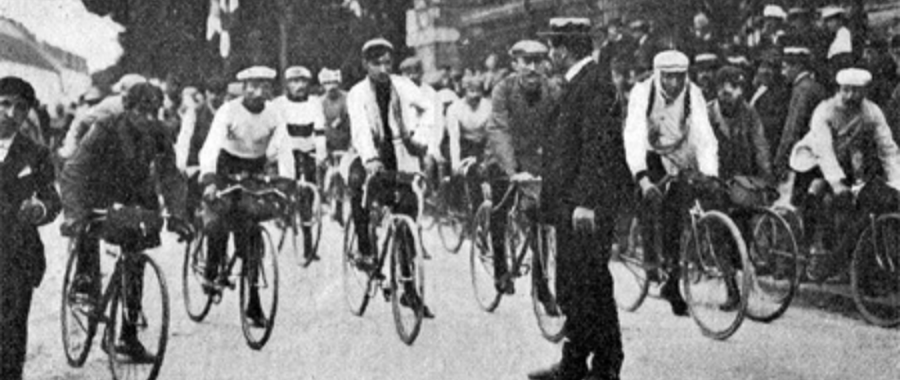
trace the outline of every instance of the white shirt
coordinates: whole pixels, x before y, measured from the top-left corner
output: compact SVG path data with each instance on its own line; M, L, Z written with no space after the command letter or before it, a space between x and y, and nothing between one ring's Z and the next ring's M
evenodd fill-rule
M827 55L827 59L830 59L834 56L841 53L852 53L852 38L851 33L849 29L845 27L841 27L837 32L835 38L829 47Z
M572 81L577 74L588 64L593 60L593 56L588 56L583 59L572 66L568 69L564 76L567 82Z
M223 104L217 111L211 125L207 139L199 153L200 169L202 174L215 173L219 154L223 150L237 157L249 159L255 159L266 156L271 160L277 159L279 176L294 179L294 160L286 127L278 110L271 102L267 102L264 110L257 114L253 114L243 106L241 96Z
M9 150L17 134L14 133L11 137L4 139L0 139L0 162L4 162L9 152Z
M318 161L324 160L326 152L325 143L325 118L321 100L310 96L306 101L298 102L289 99L284 95L275 99L272 103L279 111L286 126L290 141L291 148L306 153L315 151Z

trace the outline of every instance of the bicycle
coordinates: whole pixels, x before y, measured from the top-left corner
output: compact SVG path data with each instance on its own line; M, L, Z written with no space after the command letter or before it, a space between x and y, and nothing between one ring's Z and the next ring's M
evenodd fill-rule
M498 307L504 293L498 290L495 284L494 263L494 254L491 239L491 214L498 212L506 202L513 202L507 216L507 225L504 237L504 243L509 270L505 276L498 281L502 283L531 273L532 281L532 289L531 294L534 312L542 335L551 342L559 342L562 338L565 319L556 302L556 240L555 229L551 226L536 222L527 214L537 208L541 178L531 176L527 174L510 177L510 185L498 205L494 206L488 194L475 213L472 234L472 244L470 254L470 270L475 299L481 309L491 313ZM525 261L530 251L532 253L530 265Z
M314 261L319 260L317 252L321 240L323 211L321 205L321 199L318 187L303 177L296 182L296 191L291 194L289 205L289 218L279 220L282 233L278 243L278 251L283 253L285 248L290 249L298 265L306 268ZM311 239L311 253L305 252L305 239ZM309 237L304 232L302 227L310 227Z
M690 315L705 336L719 340L726 339L735 333L742 323L747 310L750 290L753 285L753 266L740 230L731 218L721 211L704 209L699 194L693 194L690 207L685 216L686 223L681 237L680 252L681 284ZM647 296L651 282L666 283L668 273L657 257L662 251L661 232L654 235L660 237L654 242L649 242L653 252L647 252L648 245L641 231L642 227L638 218L634 216L629 227L629 236L624 248L614 253L610 261L610 268L615 281L615 298L620 309L633 312L640 307ZM665 176L657 186L663 190L671 181L682 180L693 188L697 181L687 176ZM739 296L738 304L729 308L728 281L733 283ZM740 267L736 268L732 260L736 250ZM633 279L636 290L626 287ZM649 226L658 230L660 226Z
M437 193L433 202L434 211L433 215L443 247L450 253L458 253L462 246L463 242L471 236L473 223L472 222L476 209L476 196L468 180L471 171L479 169L475 157L467 157L461 161L454 177L445 177Z
M332 219L336 221L342 226L346 217L343 205L347 202L347 190L344 176L341 175L341 168L343 160L349 154L344 151L330 151L326 162L326 166L323 183L324 195L327 200Z
M416 201L417 215L410 215L394 213L395 204L381 204L380 200L373 199L368 211L371 216L367 232L374 251L374 263L369 263L359 249L355 222L350 218L345 222L343 248L343 278L345 299L352 314L362 317L370 301L381 290L387 302L391 302L395 326L401 341L408 345L412 345L420 332L422 321L425 316L424 261L421 240L421 228L416 222L421 216L425 183L424 178L421 174L393 173L377 175L395 179L388 181L397 186L408 186ZM364 185L363 205L368 205L373 190L371 183L373 176L369 176ZM389 190L396 202L402 202L402 196L410 194L393 187ZM389 277L384 277L383 268L389 257Z
M83 239L100 238L100 231L111 210L97 209L91 211L86 228L69 243L69 256L62 288L61 317L62 341L68 364L73 367L81 367L86 361L99 324L105 324L102 341L102 348L108 355L110 371L115 379L156 379L164 360L168 341L169 319L169 298L165 278L159 265L138 245L132 242L119 246L106 242L102 252L114 259L114 268L101 292L101 279L87 287L88 291L76 289L76 284L91 282L77 274L79 242ZM124 329L135 328L137 338L146 350L141 357L135 358L118 344ZM130 278L139 272L143 273L143 278ZM136 293L140 299L134 300Z
M231 194L240 196L243 216L227 227L229 234L239 231L245 231L250 242L250 252L229 251L215 270L215 280L207 279L208 247L208 236L204 228L200 228L196 238L186 247L183 268L183 292L186 310L190 319L199 323L209 314L212 304L221 303L222 291L226 288L233 290L236 286L234 279L240 281L240 308L242 332L250 349L261 350L270 338L274 325L278 303L278 285L279 277L275 246L268 228L262 223L274 218L282 218L284 227L288 225L287 219L291 217L288 191L280 188L292 188L293 180L277 179L266 176L250 176L244 173L228 177L229 186L215 192L210 203L221 201ZM256 291L261 305L263 324L256 323L248 312L252 289ZM275 210L258 212L248 210L248 207L275 208ZM240 270L235 269L239 258L241 262Z

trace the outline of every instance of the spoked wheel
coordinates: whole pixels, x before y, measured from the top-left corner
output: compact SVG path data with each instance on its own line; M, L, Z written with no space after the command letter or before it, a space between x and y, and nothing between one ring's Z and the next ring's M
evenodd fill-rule
M868 322L878 326L889 327L900 325L900 214L887 214L878 217L875 222L874 227L866 230L862 235L855 250L851 266L851 283L854 301L859 311Z
M478 209L475 214L470 255L470 270L475 299L480 307L487 312L491 312L496 309L502 296L495 286L494 269L494 255L491 241L490 222L492 207L491 202L485 201Z
M350 311L355 315L362 316L365 311L369 301L370 297L369 287L370 283L370 278L368 272L359 265L361 258L361 252L359 248L355 222L351 219L347 219L344 227L343 250L342 256L344 297Z
M753 220L752 236L749 242L749 254L755 273L747 310L747 316L753 320L765 322L773 321L782 315L788 308L799 284L800 269L799 262L799 248L789 223L775 212L767 209L760 209Z
M463 226L462 217L451 211L448 215L437 222L438 232L444 248L451 253L457 253L461 247L464 239L463 234Z
M752 278L748 272L752 272L744 241L737 227L730 218L718 211L710 211L698 220L695 232L690 234L683 251L682 262L682 280L685 299L689 307L690 314L705 336L720 340L726 339L735 333L744 319Z
M182 274L183 286L183 295L186 311L190 319L196 322L201 322L210 311L213 300L212 295L204 290L203 285L206 280L206 268L208 261L207 239L204 233L200 231L193 241L186 245Z
M614 280L614 297L619 308L631 312L636 311L642 304L648 293L649 288L648 273L645 267L645 257L646 251L643 236L641 232L641 226L637 217L631 217L628 222L628 235L623 245L619 247L618 252L614 252L610 260L608 267Z
M69 256L62 288L62 299L60 315L63 345L68 364L73 367L81 367L86 360L97 328L99 309L93 303L100 299L98 286L86 286L83 279L76 280L76 271L78 260L76 249L79 238L70 240L68 252ZM76 291L75 282L81 282L82 291Z
M423 255L418 248L422 246L416 240L414 224L409 217L397 217L390 242L391 266L391 296L392 310L396 327L401 341L410 346L418 336L424 316L425 304Z
M538 235L534 242L535 246L532 252L532 301L539 328L546 339L554 343L558 342L564 337L563 328L566 319L557 303L556 279L557 275L557 246L555 229L551 226L541 225L535 227Z
M122 273L110 306L110 318L106 327L104 347L108 353L110 368L114 379L145 380L156 379L163 362L167 346L169 323L169 301L165 277L156 263L146 254L141 253L124 260L134 262L125 264L125 268L136 264L135 272ZM133 343L135 338L143 348L143 353L139 348L136 352L134 343L128 344L130 339Z
M250 252L244 253L240 283L240 301L241 323L244 336L249 347L255 350L261 349L266 343L270 337L274 326L278 303L278 292L279 280L276 253L269 231L261 226L256 226L249 245Z

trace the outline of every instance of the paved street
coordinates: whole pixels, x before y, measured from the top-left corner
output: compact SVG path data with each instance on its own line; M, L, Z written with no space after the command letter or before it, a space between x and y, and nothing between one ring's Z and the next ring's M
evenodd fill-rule
M287 257L281 258L281 299L273 337L261 352L247 348L240 330L236 292L225 293L225 300L214 308L203 324L192 323L186 316L181 295L181 248L168 233L163 247L152 254L162 264L169 285L172 315L171 339L160 379L524 379L527 372L559 360L558 347L542 339L532 313L527 281L519 279L515 296L504 299L495 314L483 313L473 301L468 272L468 244L459 256L443 253L436 232L426 233L425 242L435 258L427 263L428 301L437 318L425 321L419 339L409 348L397 338L388 303L377 297L363 318L352 316L344 305L339 258L340 232L333 222L325 225L321 250L323 260L303 270ZM801 300L780 319L768 325L748 321L728 341L720 342L704 338L690 319L671 317L667 304L650 298L637 313L620 313L626 358L622 379L900 379L900 331L868 326L851 312L843 313ZM35 295L26 379L111 379L105 354L96 345L83 369L70 368L66 363L61 344L58 307L66 242L59 237L56 223L42 230L48 245L49 273Z

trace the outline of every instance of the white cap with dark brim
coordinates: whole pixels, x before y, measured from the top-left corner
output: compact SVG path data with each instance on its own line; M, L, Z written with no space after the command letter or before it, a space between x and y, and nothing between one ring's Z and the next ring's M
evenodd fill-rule
M783 8L777 5L765 5L763 12L763 17L783 19L786 19L788 15Z
M115 93L123 93L127 92L130 88L137 84L144 83L148 82L147 78L139 74L130 73L122 76L110 89Z
M293 66L286 69L284 75L284 79L288 80L298 78L312 79L312 75L310 71L306 67L300 66Z
M369 49L377 47L383 47L389 50L393 51L394 47L389 41L383 38L376 38L365 42L361 50L364 55Z
M514 57L525 56L542 55L546 55L549 50L547 46L537 41L531 40L521 40L512 46L509 51L509 55Z
M689 58L683 53L676 50L669 50L658 53L654 58L653 63L654 70L665 72L686 72L689 66Z
M342 78L340 70L331 70L324 68L319 72L318 78L320 83L337 82L341 82Z
M845 14L846 10L844 8L836 6L830 6L821 9L820 13L822 19L826 19L837 16Z
M839 71L836 76L836 83L839 85L846 86L865 87L871 82L872 76L870 72L866 70L857 68L848 68Z
M241 71L236 75L236 79L240 81L253 80L273 80L277 76L277 72L273 69L263 66L255 66L248 68Z

